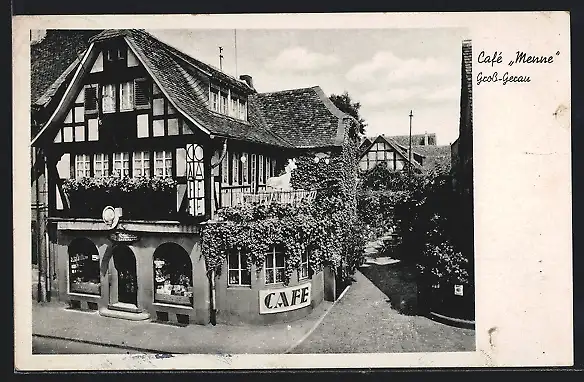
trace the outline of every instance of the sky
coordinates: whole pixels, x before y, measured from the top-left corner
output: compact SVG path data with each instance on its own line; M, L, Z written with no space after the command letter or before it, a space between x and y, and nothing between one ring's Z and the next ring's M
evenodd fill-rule
M202 29L148 30L153 36L202 61L219 68L219 46L223 47L223 71L236 77L242 74L251 74L256 90L261 93L320 85L326 95L348 92L353 101L361 103L360 113L366 122L366 135L407 135L409 131L409 112L413 111L412 134L436 133L438 145L448 145L458 138L461 67L461 43L467 36L468 30L457 28L429 28L425 29L242 29Z
M258 92L268 92L319 85L327 95L348 92L353 100L361 103L361 115L367 123L366 132L367 136L386 135L407 135L409 131L409 111L413 111L412 134L436 133L438 145L450 144L458 137L461 67L461 43L467 33L466 29L443 28L426 29L326 29L316 30L298 29L294 30L254 29L241 30L227 29L151 30L147 31L163 41L206 63L219 67L219 46L223 47L223 71L234 76L250 74ZM235 45L237 45L237 65L236 62Z

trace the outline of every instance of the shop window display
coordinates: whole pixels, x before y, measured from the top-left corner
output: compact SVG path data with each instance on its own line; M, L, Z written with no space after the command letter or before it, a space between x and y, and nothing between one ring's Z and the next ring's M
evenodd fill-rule
M95 295L100 295L99 253L95 245L89 239L83 238L79 238L72 241L68 248L69 260L69 290L73 293L79 293Z
M189 255L181 246L173 243L165 243L158 247L154 254L154 277L155 293L154 298L155 302L165 303L179 305L185 305L192 306L193 300L192 265Z

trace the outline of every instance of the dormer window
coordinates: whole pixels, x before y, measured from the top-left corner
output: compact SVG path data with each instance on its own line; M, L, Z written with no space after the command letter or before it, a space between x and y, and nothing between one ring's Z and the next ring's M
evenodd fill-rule
M211 110L224 115L243 120L247 120L247 103L244 96L239 95L228 89L220 88L216 85L211 85L209 93L209 108Z
M220 112L225 115L229 115L229 109L228 98L228 94L226 93L221 93L221 99L220 97L221 105L221 110Z
M220 111L219 104L219 92L215 89L211 89L211 95L210 100L211 110L218 112Z

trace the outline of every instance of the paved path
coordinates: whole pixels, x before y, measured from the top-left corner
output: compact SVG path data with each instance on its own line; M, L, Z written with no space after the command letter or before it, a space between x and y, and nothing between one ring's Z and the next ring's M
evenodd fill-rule
M341 300L339 300L317 328L304 342L294 349L291 353L358 353L381 352L385 353L402 352L465 351L473 351L475 347L474 330L457 328L441 324L424 317L402 315L392 308L389 297L361 272L357 271L354 282ZM378 266L372 265L366 269L376 268L382 274L394 265Z
M283 353L305 336L333 303L324 301L305 318L289 323L269 325L242 325L238 326L220 325L192 325L181 327L144 321L130 321L101 316L98 312L85 312L66 309L64 304L55 302L49 303L33 303L33 323L32 332L39 338L59 338L92 344L97 344L153 352L209 354L240 354L244 353L259 354ZM41 341L39 350L51 350L47 343ZM91 352L92 347L88 346L84 348L76 346Z
M139 350L118 347L106 346L99 344L93 344L57 338L50 338L33 336L32 341L32 353L35 354L143 354L145 351L137 351Z

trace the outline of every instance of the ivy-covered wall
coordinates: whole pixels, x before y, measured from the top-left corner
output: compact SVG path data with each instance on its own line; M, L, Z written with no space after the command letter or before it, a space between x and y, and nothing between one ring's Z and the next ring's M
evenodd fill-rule
M323 160L315 161L316 152L308 152L296 159L296 167L293 171L291 177L292 187L300 189L317 189L318 191L315 203L323 215L328 216L339 236L337 248L341 253L341 278L346 281L362 263L365 244L365 237L364 227L357 215L357 196L358 154L359 140L356 133L358 126L355 121L347 120L342 148L331 152L328 163Z
M310 203L293 206L282 204L256 205L243 205L224 209L218 212L219 221L207 224L203 232L202 251L207 261L208 269L220 272L227 254L231 251L245 251L248 255L248 270L253 262L260 271L263 267L264 255L274 246L282 246L286 260L285 264L286 284L292 272L299 268L302 254L308 251L310 268L314 271L320 270L324 265L341 270L340 275L342 279L347 279L363 261L364 240L362 226L357 216L357 205L356 192L357 188L358 142L355 134L356 124L346 125L344 141L342 147L331 150L327 160L315 161L316 151L306 151L295 156L296 166L291 175L291 186L295 189L318 190L315 200Z

